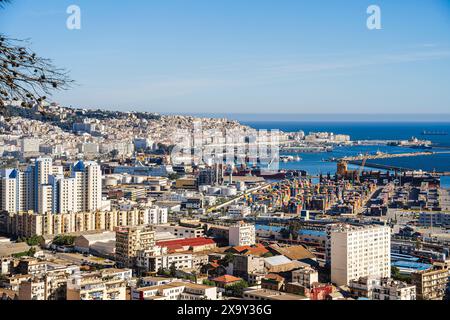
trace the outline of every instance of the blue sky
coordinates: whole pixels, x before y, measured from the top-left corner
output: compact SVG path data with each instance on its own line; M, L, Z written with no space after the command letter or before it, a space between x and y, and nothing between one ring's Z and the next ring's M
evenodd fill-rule
M11 36L31 39L35 51L54 60L55 64L69 69L78 86L55 95L51 98L66 105L126 110L186 113L450 113L450 0L444 0L226 0L135 0L131 1L89 0L16 0L0 12L0 31ZM382 30L367 30L367 7L372 4L381 6ZM81 9L81 30L66 29L67 7L76 3Z

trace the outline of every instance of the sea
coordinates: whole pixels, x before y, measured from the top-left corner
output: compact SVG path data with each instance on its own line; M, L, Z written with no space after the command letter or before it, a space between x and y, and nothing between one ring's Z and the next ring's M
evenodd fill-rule
M370 165L371 161L379 164L418 170L442 172L450 172L450 135L422 135L423 131L434 132L443 132L450 133L450 122L362 122L334 122L330 121L326 122L310 121L306 122L296 121L241 121L241 123L256 129L265 129L269 130L276 129L286 132L294 132L303 131L307 134L311 132L330 132L349 135L353 141L360 140L406 140L416 136L418 139L431 141L433 148L426 151L443 152L443 153L430 156L407 157L386 159L368 160L366 164ZM336 173L336 163L327 161L327 159L368 153L373 155L378 151L389 153L399 153L425 151L406 147L384 146L364 146L336 147L332 152L316 153L298 153L302 160L297 162L280 163L281 169L304 170L313 175L319 174ZM450 188L450 177L441 177L441 183L443 187ZM297 155L297 153L281 153L287 155Z

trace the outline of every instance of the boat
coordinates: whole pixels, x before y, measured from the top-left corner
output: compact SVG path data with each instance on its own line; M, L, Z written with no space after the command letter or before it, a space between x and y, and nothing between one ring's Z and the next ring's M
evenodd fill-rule
M424 130L423 132L422 130L422 135L428 135L443 136L448 135L448 132L442 131L430 131Z

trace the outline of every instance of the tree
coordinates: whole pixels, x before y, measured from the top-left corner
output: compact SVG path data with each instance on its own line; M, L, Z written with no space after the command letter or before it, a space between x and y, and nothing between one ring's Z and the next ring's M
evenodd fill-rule
M17 101L22 101L22 106L30 106L34 103L43 101L47 99L47 95L51 95L54 90L68 89L73 82L68 76L67 70L55 67L50 59L40 57L29 48L30 44L28 40L21 40L12 38L0 33L0 113L5 113L4 100ZM0 0L0 8L3 8L5 4L11 2L8 0Z
M56 245L63 246L69 246L73 245L76 237L75 236L59 235L53 239L52 243Z
M214 281L206 279L204 281L203 279L203 284L209 286L214 286L216 285Z
M222 263L221 264L226 266L227 265L234 260L234 254L233 254L229 252L225 255L225 256L221 261Z
M42 236L35 235L29 238L25 239L25 241L29 246L33 246L40 245L44 239Z
M232 296L237 297L241 297L245 288L246 288L249 286L247 282L243 280L242 280L226 287L226 289Z
M172 263L170 266L169 270L170 272L170 276L175 277L176 275L177 269L175 263Z

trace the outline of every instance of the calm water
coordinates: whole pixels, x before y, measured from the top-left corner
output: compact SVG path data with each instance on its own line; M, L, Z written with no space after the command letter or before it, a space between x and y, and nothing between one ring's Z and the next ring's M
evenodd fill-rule
M413 137L433 141L434 151L450 151L450 135L442 136L423 136L421 131L429 131L450 132L450 123L421 123L417 122L405 123L399 123L387 122L383 123L367 122L280 122L259 121L255 122L240 121L244 124L257 129L278 129L287 132L294 132L302 130L306 133L311 132L325 131L337 134L345 134L350 135L352 140L405 140ZM300 154L302 161L298 162L282 163L281 167L287 169L296 169L305 170L312 174L327 173L334 173L336 169L336 163L323 161L332 157L337 158L350 155L357 155L361 153L374 153L378 151L389 153L415 152L421 150L400 147L380 146L356 146L354 147L338 147L329 153ZM450 154L438 154L431 156L398 158L394 159L384 159L376 160L376 163L426 171L450 171ZM450 177L442 177L442 184L450 188Z

